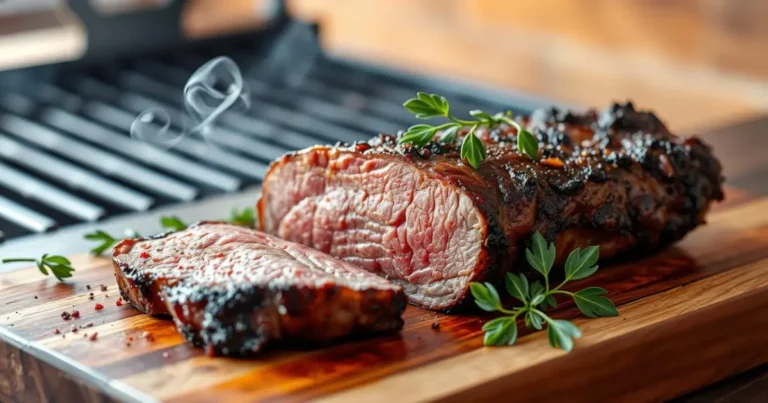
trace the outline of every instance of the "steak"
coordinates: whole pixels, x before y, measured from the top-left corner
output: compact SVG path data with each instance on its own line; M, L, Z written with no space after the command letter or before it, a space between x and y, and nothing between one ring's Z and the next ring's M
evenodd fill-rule
M500 280L505 272L528 270L521 258L529 238L536 230L558 247L557 264L562 264L571 249L599 244L602 260L623 253L648 253L676 241L703 222L711 202L723 199L721 168L709 147L695 137L675 137L653 113L638 111L630 104L615 104L602 112L591 110L580 114L551 108L516 120L539 140L540 162L518 152L516 128L505 124L476 132L486 148L487 157L476 170L460 159L459 144L439 144L436 140L423 147L397 144L397 136L380 135L367 142L343 146L317 146L284 156L272 164L264 182L258 208L261 229L291 241L299 242L348 261L402 285L412 304L441 311L455 306L466 297L470 281Z
M164 234L151 238L125 240L115 246L113 253L114 269L122 296L138 309L148 314L172 317L181 333L196 345L205 347L210 355L246 356L258 353L267 344L282 340L304 340L324 342L358 333L391 332L403 327L401 316L407 303L402 288L355 266L313 249L247 228L221 223L201 223L182 231Z

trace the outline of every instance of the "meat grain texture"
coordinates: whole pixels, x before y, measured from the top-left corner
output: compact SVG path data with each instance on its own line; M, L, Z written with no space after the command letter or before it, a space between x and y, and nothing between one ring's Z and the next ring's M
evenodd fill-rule
M210 355L247 356L258 353L268 344L281 340L298 340L324 342L356 334L398 331L404 325L401 317L406 305L406 297L400 287L353 265L313 249L254 230L222 223L202 223L179 232L163 234L153 238L124 240L113 248L113 261L117 281L124 299L143 312L158 316L172 316L180 332L194 344L205 348Z
M380 135L365 143L339 147L317 146L287 155L273 163L265 179L258 209L262 230L336 256L402 285L412 304L436 310L450 309L466 298L470 281L500 280L505 272L526 270L527 265L522 263L526 241L538 230L557 245L557 264L563 263L569 250L599 244L602 259L625 253L649 253L676 241L704 221L711 202L723 199L721 168L709 147L695 137L675 137L653 113L638 111L630 104L615 104L602 112L593 110L580 114L555 109L541 110L518 121L539 139L541 162L536 162L517 151L517 130L507 125L477 131L489 157L475 170L458 157L462 134L454 146L433 142L423 148L397 144L395 135Z

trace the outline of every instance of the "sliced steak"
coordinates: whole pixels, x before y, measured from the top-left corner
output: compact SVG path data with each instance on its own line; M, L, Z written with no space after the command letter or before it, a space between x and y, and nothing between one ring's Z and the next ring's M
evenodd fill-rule
M556 241L560 264L573 248L599 244L602 259L626 252L646 253L676 241L702 222L711 202L723 199L721 167L709 148L696 138L677 138L652 113L636 111L632 104L614 105L601 114L593 110L580 115L554 109L538 111L530 117L518 120L538 138L542 161L536 162L517 151L517 130L509 126L477 130L489 157L475 170L458 157L462 133L455 144L431 143L423 148L396 144L396 136L380 135L366 143L337 147L318 146L284 156L272 164L264 182L258 207L261 229L286 239L306 244L383 276L402 286L413 304L432 309L449 309L464 299L471 281L500 279L506 271L527 269L527 265L517 263L532 232L539 231L550 241Z
M115 273L122 295L141 311L153 315L172 316L179 330L193 343L205 347L211 355L245 356L259 352L265 344L281 340L327 341L359 333L387 332L401 330L403 323L401 316L406 306L406 298L401 288L356 266L303 245L287 241L261 232L223 223L201 223L186 230L146 239L124 240L114 248L113 257Z

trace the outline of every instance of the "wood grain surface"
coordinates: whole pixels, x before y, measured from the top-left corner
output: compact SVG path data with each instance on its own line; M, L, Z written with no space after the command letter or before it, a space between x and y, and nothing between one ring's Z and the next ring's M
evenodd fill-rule
M548 347L544 333L523 334L514 348L483 348L481 326L490 317L471 310L446 315L409 307L405 314L405 329L399 334L321 346L284 346L253 360L210 358L184 341L170 322L145 316L126 304L118 306L118 293L109 261L84 254L72 257L78 270L72 281L61 283L41 276L30 268L0 276L0 402L63 401L122 401L296 401L312 399L341 402L446 400L453 401L507 398L522 401L561 399L601 402L619 397L629 402L670 398L768 361L768 350L761 347L768 334L768 231L768 185L763 161L745 164L742 157L758 153L749 149L768 126L764 124L719 130L706 138L722 147L717 150L731 179L745 186L727 186L728 201L715 207L706 224L674 246L644 259L610 263L591 278L570 285L574 289L594 284L606 288L620 310L620 317L585 320L571 304L562 303L553 316L574 319L584 334L570 355ZM59 314L78 310L81 317L65 321Z

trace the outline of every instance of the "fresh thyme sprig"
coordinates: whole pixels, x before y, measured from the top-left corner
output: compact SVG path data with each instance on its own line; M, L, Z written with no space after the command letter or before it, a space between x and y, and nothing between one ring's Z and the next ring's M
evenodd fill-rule
M526 326L540 331L546 323L549 343L553 347L569 351L573 348L573 339L581 337L581 331L572 322L565 320L553 319L544 313L547 308L558 306L553 295L562 294L572 298L582 313L589 317L598 317L617 316L618 312L612 302L606 296L607 290L597 287L590 287L574 293L560 289L569 281L582 279L590 276L596 272L598 267L599 250L597 246L591 246L584 249L577 248L570 253L565 264L565 276L563 281L553 289L550 285L549 275L554 263L556 252L554 243L547 244L542 235L537 232L533 235L531 248L526 250L526 258L531 267L544 277L544 284L537 280L530 285L526 275L507 273L505 280L505 287L508 294L523 303L523 306L510 309L503 308L498 292L491 283L470 282L470 290L478 307L489 312L499 311L508 315L494 319L486 323L482 328L485 333L484 345L513 345L518 335L517 320L522 314Z
M49 276L49 271L60 281L64 281L65 278L72 277L72 272L76 271L72 266L71 262L65 256L43 254L39 259L31 258L12 258L2 259L0 263L4 264L15 263L34 263L42 274Z
M478 110L469 111L474 120L460 119L450 113L450 106L446 98L440 95L418 92L417 97L408 100L402 105L419 119L427 119L435 117L446 117L450 122L435 126L427 124L418 124L410 127L397 142L402 143L407 143L418 146L424 146L430 143L438 132L443 132L439 140L443 144L455 143L459 130L469 128L461 145L460 157L468 162L476 170L487 156L485 148L481 140L474 133L480 127L493 127L505 123L515 127L518 132L517 142L519 151L535 161L539 161L538 148L538 140L530 133L513 120L511 112L491 114Z

